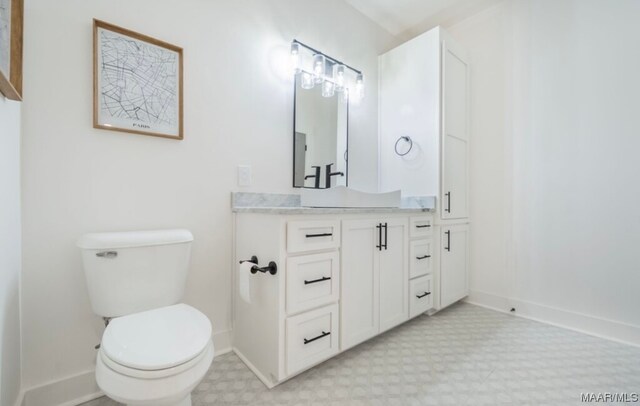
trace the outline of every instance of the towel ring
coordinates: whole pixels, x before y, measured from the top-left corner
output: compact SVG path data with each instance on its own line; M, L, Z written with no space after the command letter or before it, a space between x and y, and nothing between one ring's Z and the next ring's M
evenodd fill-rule
M399 137L395 144L395 151L398 156L404 156L408 154L412 149L413 145L413 143L412 139L408 136L403 136ZM409 147L407 151L401 154L398 150L398 143L402 140L406 141L404 142L409 142Z

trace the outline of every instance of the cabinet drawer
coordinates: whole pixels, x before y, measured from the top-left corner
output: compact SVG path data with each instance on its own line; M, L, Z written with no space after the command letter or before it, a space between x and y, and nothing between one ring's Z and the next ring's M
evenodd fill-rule
M286 320L286 355L287 375L291 375L325 360L338 353L338 324L338 305L334 304L326 307L304 313L297 316L291 317Z
M287 258L286 281L286 309L289 314L295 313L334 302L339 299L339 255L337 251L332 252Z
M412 278L428 274L432 272L433 254L433 246L432 239L422 239L411 241L410 246L410 278Z
M410 283L410 303L409 308L410 314L410 318L412 318L432 308L433 308L433 280L431 275L427 275L411 280Z
M318 220L316 221L291 221L287 223L287 250L291 253L313 251L336 248L340 245L340 228L338 220Z
M433 216L421 216L417 217L410 217L410 238L423 237L428 237L432 235L433 229Z

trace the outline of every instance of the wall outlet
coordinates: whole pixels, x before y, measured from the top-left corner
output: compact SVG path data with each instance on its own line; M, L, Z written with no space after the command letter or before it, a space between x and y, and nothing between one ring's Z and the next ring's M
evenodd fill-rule
M238 185L241 186L250 186L252 181L251 172L251 166L247 165L239 165L238 168Z

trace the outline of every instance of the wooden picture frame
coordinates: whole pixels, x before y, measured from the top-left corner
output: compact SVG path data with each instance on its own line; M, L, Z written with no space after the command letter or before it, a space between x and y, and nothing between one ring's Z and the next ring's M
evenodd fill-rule
M179 47L159 40L94 18L93 23L94 93L93 128L182 140L184 136L183 129L183 49Z
M18 101L22 101L22 75L23 39L24 0L0 0L0 91L6 98Z

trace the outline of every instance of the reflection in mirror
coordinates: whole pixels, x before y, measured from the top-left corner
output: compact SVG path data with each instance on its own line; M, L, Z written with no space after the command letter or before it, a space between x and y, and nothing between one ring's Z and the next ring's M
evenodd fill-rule
M304 81L303 74L296 75L295 92L294 129L294 187L325 188L339 185L348 186L348 101L338 93L330 97L323 97L323 83L318 84L309 89Z

